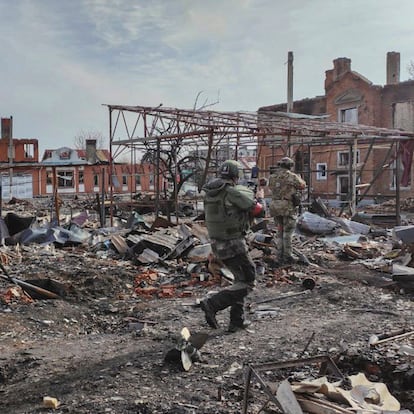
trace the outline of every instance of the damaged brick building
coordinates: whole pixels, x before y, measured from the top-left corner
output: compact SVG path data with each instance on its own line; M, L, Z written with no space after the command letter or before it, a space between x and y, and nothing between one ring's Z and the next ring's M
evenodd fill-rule
M14 196L21 198L29 198L38 193L39 191L37 176L38 154L38 139L19 139L13 138L13 117L1 118L0 160L0 182L2 189L2 198L9 199L12 192ZM12 186L14 190L11 191Z
M0 161L0 179L2 199L8 200L13 197L21 199L28 199L39 196L51 196L55 192L71 196L101 193L103 187L102 180L105 176L105 187L107 192L109 188L109 180L110 150L97 148L95 139L85 139L85 149L74 149L67 146L45 150L40 162L39 159L39 139L13 138L13 117L1 118ZM115 194L129 194L144 191L154 191L154 176L153 165L142 163L114 162L112 166L112 181Z
M343 57L333 60L334 67L325 72L325 95L294 101L291 113L313 116L323 116L331 122L344 123L344 134L349 140L341 145L333 142L320 140L319 145L310 147L299 143L289 143L288 138L284 140L285 145L272 144L261 141L259 166L262 171L268 171L270 166L275 164L281 155L288 153L295 158L297 169L307 180L313 195L327 199L346 200L350 191L350 172L353 167L355 174L354 180L359 192L368 188L368 198L386 198L395 195L396 177L400 177L401 197L413 196L412 175L412 140L394 142L390 136L387 143L366 140L362 143L352 140L352 129L345 131L348 126L363 125L384 128L399 129L410 132L414 131L414 80L400 82L400 53L388 51L386 63L386 82L385 86L375 85L362 75L351 69L351 59ZM287 111L287 103L259 108L259 114L279 114Z

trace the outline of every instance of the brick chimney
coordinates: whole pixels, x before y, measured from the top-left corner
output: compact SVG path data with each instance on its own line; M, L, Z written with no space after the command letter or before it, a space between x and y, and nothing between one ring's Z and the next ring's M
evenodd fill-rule
M5 139L8 140L11 138L12 128L12 119L11 117L9 118L1 118L1 139Z
M341 77L344 74L351 71L351 59L343 57L342 58L338 58L333 61L334 65L333 74L333 81L335 81Z
M387 54L386 67L386 84L389 85L394 84L398 84L400 81L400 53L398 52L388 52Z
M96 151L96 139L86 139L85 144L86 142L86 156L87 162L91 164L95 164L97 160Z

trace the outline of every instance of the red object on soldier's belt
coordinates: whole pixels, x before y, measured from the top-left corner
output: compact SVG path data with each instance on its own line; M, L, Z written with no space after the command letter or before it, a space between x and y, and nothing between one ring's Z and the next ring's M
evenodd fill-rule
M259 215L260 215L263 210L263 205L257 202L256 203L252 210L252 215L255 217Z

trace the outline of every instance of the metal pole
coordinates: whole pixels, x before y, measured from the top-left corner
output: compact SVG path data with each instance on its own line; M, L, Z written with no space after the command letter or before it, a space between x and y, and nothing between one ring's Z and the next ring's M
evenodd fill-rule
M307 202L310 203L311 194L312 180L312 148L308 143L308 152L309 156L308 167L308 177L307 196Z
M112 128L112 108L108 106L109 112L109 149L110 153L109 168L109 181L110 203L110 225L112 228L113 224L113 181L112 179L113 171L112 142L113 138L112 133L113 135Z
M102 177L101 182L102 180L101 189L101 227L105 227L106 221L105 201L105 168L102 168L101 175ZM112 211L112 205L111 203L110 208Z
M9 199L11 200L13 196L12 185L13 187L13 118L14 117L10 116L10 121L9 138L8 159L9 157Z
M178 183L179 185L178 180L177 171L178 173L177 164L177 148L173 147L174 167L174 202L175 210L176 224L178 225L179 220L178 219Z
M398 226L401 225L400 206L400 166L401 162L400 147L400 143L398 140L396 147L396 163L395 161L396 167L395 173L396 187L396 223Z
M352 216L353 212L353 189L354 185L353 180L353 144L349 145L348 155L349 159L348 160L348 191L347 198L349 210Z
M54 202L55 210L57 225L61 224L60 223L59 218L59 205L58 188L57 175L56 170L56 166L53 166L53 178L54 192L53 190L54 196ZM51 219L52 221L52 216Z
M352 202L352 213L353 215L356 211L357 197L356 198L357 193L356 189L357 181L357 138L354 139L353 152L353 173Z
M158 217L160 208L160 181L159 183L160 177L160 138L157 138L156 160L156 174L153 175L155 179L155 184L154 182L156 194L155 195L155 216Z
M288 113L292 112L293 106L293 52L289 50L288 55L288 61L287 82L287 113Z

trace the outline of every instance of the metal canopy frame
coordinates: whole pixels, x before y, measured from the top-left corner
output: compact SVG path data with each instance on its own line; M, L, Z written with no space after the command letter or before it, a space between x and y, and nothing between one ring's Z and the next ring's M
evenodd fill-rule
M333 146L346 145L354 147L361 144L385 143L391 145L398 144L402 141L414 139L414 133L400 130L341 123L329 121L327 116L316 116L261 110L257 112L223 112L207 110L167 108L161 105L156 107L113 105L105 104L109 112L109 130L111 159L110 166L110 177L112 177L112 163L122 152L129 151L133 154L150 146L158 149L177 141L189 148L201 150L215 149L226 146L237 150L240 146L255 146L260 150L260 145L273 146L282 146L286 148L299 145L314 146ZM113 191L112 180L110 180L111 201ZM397 198L399 198L399 186L397 186ZM155 189L158 198L159 189ZM136 160L135 155L130 158Z

